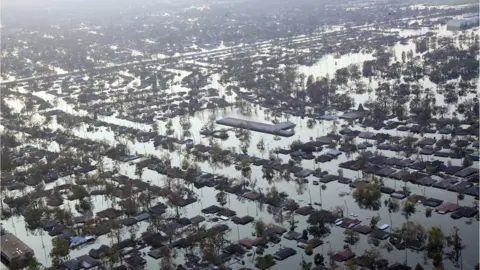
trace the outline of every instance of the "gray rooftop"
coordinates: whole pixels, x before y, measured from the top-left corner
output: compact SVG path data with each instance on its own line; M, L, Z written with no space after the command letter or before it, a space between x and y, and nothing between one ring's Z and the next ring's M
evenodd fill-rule
M293 136L294 132L291 130L287 130L293 128L297 125L289 121L276 124L269 124L263 123L247 120L229 117L223 119L217 120L216 123L219 124L239 128L243 128L248 129L254 131L262 132L286 137Z
M1 236L1 252L8 260L12 260L12 259L25 256L28 253L34 254L34 252L31 248L18 238L14 235L10 233L7 233Z

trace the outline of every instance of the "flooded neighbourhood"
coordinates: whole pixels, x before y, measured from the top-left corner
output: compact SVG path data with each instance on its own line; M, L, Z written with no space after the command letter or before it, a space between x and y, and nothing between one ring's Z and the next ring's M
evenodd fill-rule
M71 1L6 1L2 3L1 98L1 269L371 269L479 269L479 38L478 1L310 1L259 0L227 1Z

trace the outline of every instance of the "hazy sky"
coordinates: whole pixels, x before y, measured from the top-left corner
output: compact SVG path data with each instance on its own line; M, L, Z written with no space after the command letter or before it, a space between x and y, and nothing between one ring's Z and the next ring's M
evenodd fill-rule
M200 2L208 2L204 0L1 0L2 7L8 6L27 7L45 7L66 6L87 5L99 6L132 4L138 5L152 3L161 4L181 2L193 2L191 3Z

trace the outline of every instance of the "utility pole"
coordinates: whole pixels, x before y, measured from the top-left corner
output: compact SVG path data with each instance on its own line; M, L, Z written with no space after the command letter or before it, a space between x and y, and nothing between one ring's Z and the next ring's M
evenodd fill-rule
M344 201L346 208L347 214L346 212L347 216L346 214L347 218L349 216L349 212L346 200L344 200Z

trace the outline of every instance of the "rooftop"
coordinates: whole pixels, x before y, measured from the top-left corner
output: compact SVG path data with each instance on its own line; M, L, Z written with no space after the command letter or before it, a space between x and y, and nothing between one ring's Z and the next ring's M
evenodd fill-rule
M294 135L294 131L288 129L291 129L297 126L293 123L288 121L276 124L269 124L252 121L237 118L227 117L228 118L221 119L216 121L217 124L225 125L238 128L243 128L255 131L273 134L276 135L288 137Z
M34 253L34 251L27 245L14 235L10 233L7 233L1 237L1 251L2 255L6 257L6 259L11 260L14 258L23 256L27 253Z

